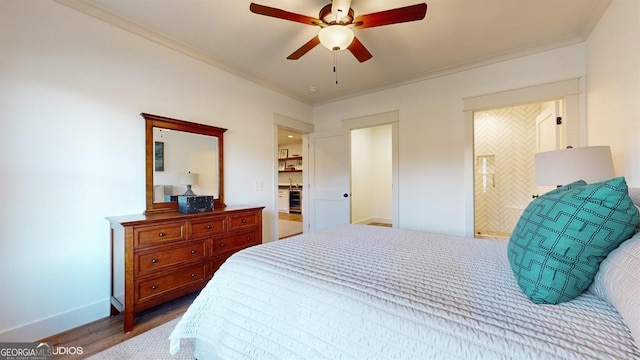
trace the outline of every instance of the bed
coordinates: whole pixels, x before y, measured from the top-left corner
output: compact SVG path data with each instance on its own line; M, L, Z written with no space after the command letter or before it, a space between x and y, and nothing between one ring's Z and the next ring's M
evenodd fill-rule
M640 263L640 233L626 241L603 262L591 288L572 300L555 305L535 305L521 290L515 280L506 255L508 243L504 241L468 238L401 229L362 225L343 225L249 248L235 254L226 261L186 312L170 336L172 354L179 349L181 339L194 338L196 359L556 359L639 359L638 336L640 285ZM640 191L636 188L632 192L636 204L640 203Z

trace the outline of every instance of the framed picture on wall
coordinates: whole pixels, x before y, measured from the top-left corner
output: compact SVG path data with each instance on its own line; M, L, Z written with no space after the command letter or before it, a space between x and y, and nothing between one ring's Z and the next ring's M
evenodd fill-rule
M164 142L155 142L155 171L164 171Z
M288 158L288 149L281 149L280 152L279 158L284 159L284 158Z
M279 161L279 168L278 166L279 171L284 171L285 169L285 161Z

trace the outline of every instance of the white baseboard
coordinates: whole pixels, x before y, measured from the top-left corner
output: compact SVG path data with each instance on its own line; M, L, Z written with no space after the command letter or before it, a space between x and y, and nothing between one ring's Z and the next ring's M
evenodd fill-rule
M106 300L97 302L46 318L29 323L10 329L0 331L0 342L34 342L68 330L109 316L110 312L110 304L109 300Z

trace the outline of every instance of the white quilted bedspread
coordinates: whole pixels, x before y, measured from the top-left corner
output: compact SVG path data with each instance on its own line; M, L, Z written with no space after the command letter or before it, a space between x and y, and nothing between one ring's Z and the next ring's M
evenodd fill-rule
M178 350L180 338L196 338L215 347L215 353L208 354L214 359L594 359L640 359L640 352L622 319L611 305L589 293L561 305L535 305L523 295L514 280L506 256L506 242L474 239L363 225L347 225L246 249L229 258L187 311L170 336L172 353Z

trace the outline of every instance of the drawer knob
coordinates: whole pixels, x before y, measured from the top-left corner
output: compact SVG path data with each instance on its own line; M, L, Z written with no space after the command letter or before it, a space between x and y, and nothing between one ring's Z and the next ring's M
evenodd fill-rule
M162 231L160 234L159 232L159 237L164 237L165 235L164 231L163 233Z
M242 221L243 224L246 224L247 222L247 220L243 218Z
M208 230L212 229L211 228L211 225L207 225L206 228Z
M158 286L154 284L154 285L151 286L152 291L153 290L155 290L159 287Z
M246 240L248 242L249 242L253 239L251 237L247 237Z
M220 247L224 247L225 245L225 243L221 243L220 246Z
M155 258L150 261L154 264L158 262L158 259L155 259Z
M194 248L192 251L191 249L191 254L196 254L197 252Z
M191 276L193 278L194 278L198 275L196 273L192 273Z

